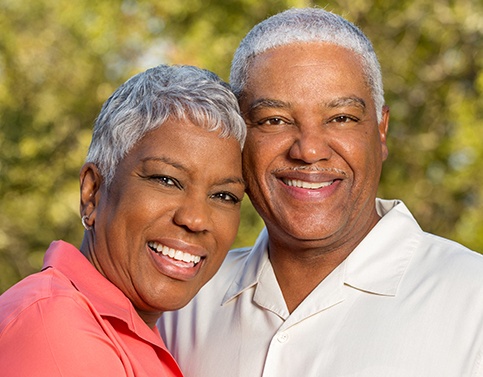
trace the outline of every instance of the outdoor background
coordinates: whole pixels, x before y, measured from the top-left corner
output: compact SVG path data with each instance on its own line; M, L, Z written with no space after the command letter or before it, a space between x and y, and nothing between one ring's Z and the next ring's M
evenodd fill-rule
M286 8L317 5L340 14L359 26L372 40L382 65L387 103L391 108L389 139L389 158L384 167L380 197L403 199L425 230L456 240L473 249L483 252L483 0L341 0L337 1L271 0L156 0L149 1L117 0L0 0L0 293L21 278L40 269L44 252L52 240L63 239L79 245L83 232L78 213L78 174L90 141L91 128L102 104L113 91L130 76L160 63L176 63L197 65L214 71L227 80L232 55L243 36L259 21ZM262 224L246 200L237 246L251 245Z

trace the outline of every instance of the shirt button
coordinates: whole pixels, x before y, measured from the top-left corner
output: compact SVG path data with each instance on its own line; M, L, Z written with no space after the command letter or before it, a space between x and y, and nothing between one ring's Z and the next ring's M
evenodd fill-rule
M284 332L282 332L278 334L277 337L278 342L282 343L286 343L284 342L288 341L289 335Z

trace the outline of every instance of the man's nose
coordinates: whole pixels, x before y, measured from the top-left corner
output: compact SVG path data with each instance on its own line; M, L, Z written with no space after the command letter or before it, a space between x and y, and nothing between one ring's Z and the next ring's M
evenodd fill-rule
M313 124L300 127L296 136L290 149L290 157L293 159L302 161L306 163L314 163L321 160L326 160L330 158L333 152L333 151L329 144L329 136L324 130L322 125Z

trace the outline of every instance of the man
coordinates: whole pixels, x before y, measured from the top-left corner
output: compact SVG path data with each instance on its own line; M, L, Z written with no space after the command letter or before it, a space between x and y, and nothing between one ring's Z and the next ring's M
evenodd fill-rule
M375 199L382 165L388 154L386 143L389 111L384 104L380 67L371 44L359 29L341 17L320 9L292 9L270 18L255 27L242 42L235 54L230 78L249 130L243 157L247 192L266 225L253 248L232 251L215 277L185 309L173 314L165 313L159 325L169 347L187 377L277 376L301 376L440 377L483 376L483 256L450 241L423 232L402 202Z

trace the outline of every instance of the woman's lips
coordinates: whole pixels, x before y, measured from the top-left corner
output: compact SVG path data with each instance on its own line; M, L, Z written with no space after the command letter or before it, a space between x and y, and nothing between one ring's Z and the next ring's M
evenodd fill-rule
M149 247L158 254L161 254L168 257L178 261L182 261L188 263L192 262L194 266L195 265L200 262L201 258L200 256L195 255L172 248L154 241L147 242Z
M157 270L162 274L175 280L186 281L193 279L198 273L206 257L193 254L177 249L172 248L155 241L148 241L148 250L150 250L151 258Z

